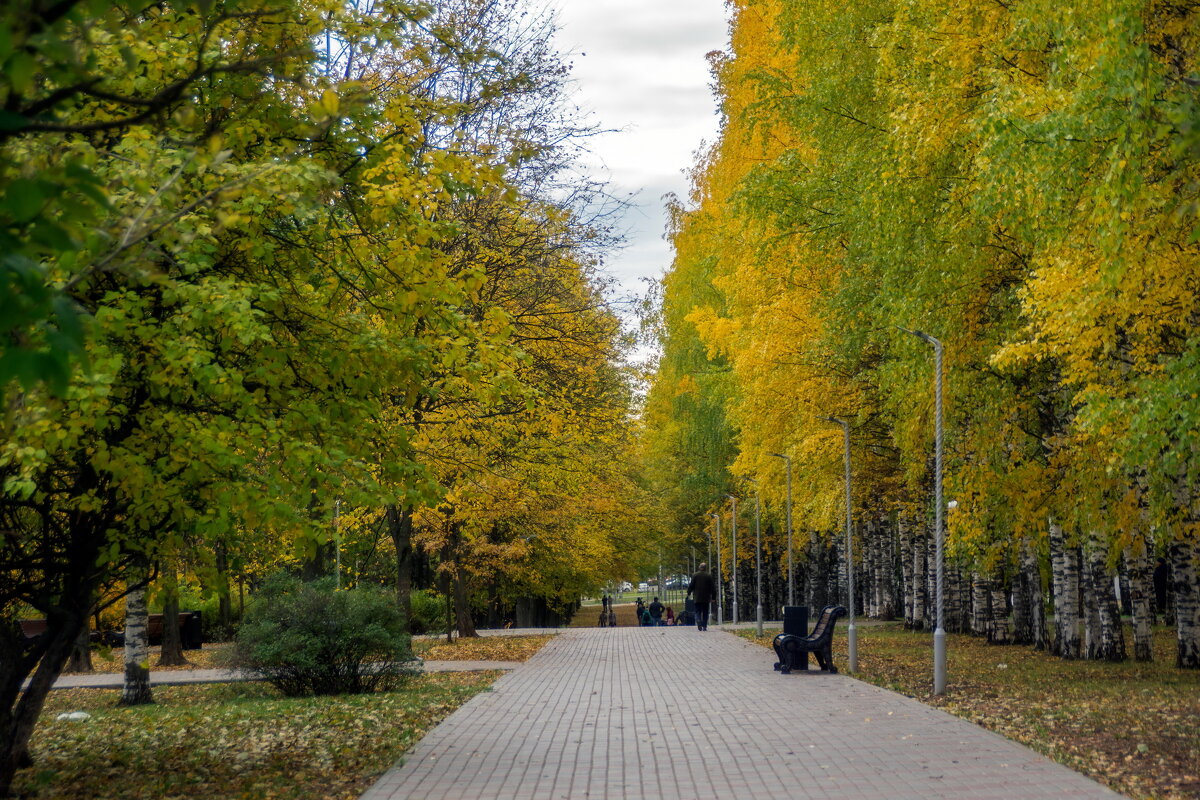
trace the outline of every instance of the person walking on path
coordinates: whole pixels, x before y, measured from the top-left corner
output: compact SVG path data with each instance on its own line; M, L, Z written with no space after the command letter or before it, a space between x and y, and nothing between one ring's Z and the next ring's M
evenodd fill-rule
M707 570L707 563L701 563L692 578L687 589L687 594L694 596L695 604L696 623L699 631L707 631L710 607L715 591L715 585L712 577Z

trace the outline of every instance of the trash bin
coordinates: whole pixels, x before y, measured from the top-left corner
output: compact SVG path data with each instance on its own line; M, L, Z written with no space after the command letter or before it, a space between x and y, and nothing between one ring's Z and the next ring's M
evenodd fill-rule
M678 618L678 624L683 625L693 625L696 623L695 614L695 600L689 597L685 599L684 609Z
M202 632L202 619L201 610L190 611L190 616L184 623L181 630L181 639L182 649L187 650L192 650L201 649L203 637Z
M783 606L783 633L803 637L808 636L808 624L809 608L805 606ZM803 670L808 670L808 653L803 653L801 659L798 655L800 662L797 667Z

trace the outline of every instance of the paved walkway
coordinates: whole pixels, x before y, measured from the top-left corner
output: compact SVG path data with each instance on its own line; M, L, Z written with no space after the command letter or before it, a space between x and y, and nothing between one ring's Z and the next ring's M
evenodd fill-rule
M680 800L766 798L824 798L844 800L1107 798L1120 797L1102 786L994 733L918 702L847 677L816 672L781 675L772 671L773 653L725 632L654 628L567 629L530 660L500 678L491 691L477 695L428 734L406 757L362 796L362 800L537 798Z

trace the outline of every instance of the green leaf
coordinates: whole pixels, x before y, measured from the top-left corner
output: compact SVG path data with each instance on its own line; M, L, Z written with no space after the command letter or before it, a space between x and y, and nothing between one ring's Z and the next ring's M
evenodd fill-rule
M34 70L34 58L30 53L22 51L13 54L9 60L6 71L14 93L23 94L30 87Z
M45 198L41 185L36 181L28 179L17 179L10 184L4 195L1 207L5 209L12 220L19 224L28 222L36 217L41 211Z

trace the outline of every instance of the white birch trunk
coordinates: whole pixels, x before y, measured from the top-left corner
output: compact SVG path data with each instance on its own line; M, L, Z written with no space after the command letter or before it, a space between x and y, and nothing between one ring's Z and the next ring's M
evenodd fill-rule
M1093 628L1088 656L1096 660L1123 661L1127 658L1120 615L1119 603L1114 586L1113 575L1107 567L1107 547L1098 533L1093 531L1089 536L1086 554L1091 590L1091 603L1088 611L1089 628Z
M1129 573L1129 586L1132 608L1134 647L1134 660L1144 662L1153 661L1152 640L1151 563L1147 538L1144 532L1138 532L1125 552L1125 557Z
M903 611L904 627L908 629L914 628L914 597L912 589L913 561L913 539L910 526L902 516L897 521L898 528L901 571L901 598L903 605Z
M1080 580L1077 549L1066 547L1065 537L1061 526L1052 521L1049 526L1052 558L1056 565L1055 569L1057 589L1055 596L1056 649L1059 656L1065 659L1078 659L1082 656L1079 627Z
M126 615L124 657L125 669L123 690L119 701L120 705L139 705L153 702L149 678L148 615L144 587L130 592L126 598Z
M1009 615L1002 581L993 580L989 582L990 596L990 615L988 629L988 641L993 644L1006 644L1009 640Z
M929 623L927 597L925 590L926 572L925 568L927 545L927 537L922 534L914 533L912 540L913 566L912 581L913 609L913 628L917 630L933 628Z
M897 544L896 535L889 524L883 524L882 572L882 599L881 618L891 620L895 618L897 613L897 605L895 575L896 553Z
M986 619L990 616L989 597L986 581L979 572L971 572L971 614L970 629L973 634L983 636L986 632Z

